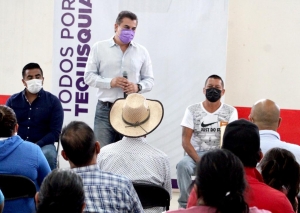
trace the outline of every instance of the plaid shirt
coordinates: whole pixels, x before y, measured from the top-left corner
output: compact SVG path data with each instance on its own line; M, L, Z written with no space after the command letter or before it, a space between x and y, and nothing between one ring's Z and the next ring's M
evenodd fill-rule
M101 171L97 165L90 165L90 166L75 168L71 169L82 177L85 193L85 200L86 206L84 212L110 213L125 212L130 212L137 213L144 212L139 199L136 193L130 180L125 177L106 172Z

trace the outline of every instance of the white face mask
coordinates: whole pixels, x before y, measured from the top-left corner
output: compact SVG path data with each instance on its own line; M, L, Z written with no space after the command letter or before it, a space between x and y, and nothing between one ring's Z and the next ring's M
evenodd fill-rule
M28 91L33 94L35 94L39 92L42 88L42 80L40 79L34 79L26 81Z

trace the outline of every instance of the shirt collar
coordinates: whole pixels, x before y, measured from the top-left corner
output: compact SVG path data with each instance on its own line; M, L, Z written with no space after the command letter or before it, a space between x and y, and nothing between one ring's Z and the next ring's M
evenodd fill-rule
M131 46L136 47L136 43L133 41L131 41L130 44Z
M275 137L279 139L280 141L280 136L278 132L271 130L260 130L259 132L260 136L273 137Z
M122 141L131 142L136 142L147 143L147 141L145 137L132 138L124 136L122 140Z
M116 42L115 44L113 37L114 39L114 36L109 39L110 47L112 47L116 45Z
M244 169L246 176L248 176L254 178L259 181L262 182L264 182L262 176L259 172L254 166L254 168L250 167L244 167Z
M10 137L0 137L0 141L3 141L8 139Z
M14 135L9 137L0 137L0 142L3 142L10 138L17 136L17 134ZM18 135L18 137L19 137L19 136Z
M98 171L100 170L98 165L96 164L91 165L82 167L73 168L71 169L77 173L81 173L94 171Z
M45 92L42 87L41 90L37 93L38 95L38 97L44 96L43 95ZM26 89L25 87L24 90L22 92L23 96L26 97L25 93Z
M110 47L116 46L119 44L116 44L113 38L114 38L114 36L109 39ZM129 45L130 46L136 47L136 46L135 42L131 41Z

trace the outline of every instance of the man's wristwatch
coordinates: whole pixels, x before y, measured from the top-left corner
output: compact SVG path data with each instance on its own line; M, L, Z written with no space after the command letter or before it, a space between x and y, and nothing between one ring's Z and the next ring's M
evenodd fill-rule
M142 86L139 84L137 84L138 88L138 89L137 93L141 91L142 90Z

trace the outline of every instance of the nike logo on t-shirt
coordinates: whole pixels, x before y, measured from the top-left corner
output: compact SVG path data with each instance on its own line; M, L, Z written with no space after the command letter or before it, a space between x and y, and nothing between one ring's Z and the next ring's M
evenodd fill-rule
M211 125L217 123L217 122L210 123L206 124L205 125L203 121L201 124L201 127L206 127Z

